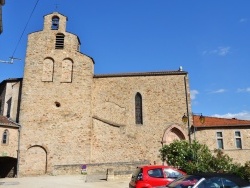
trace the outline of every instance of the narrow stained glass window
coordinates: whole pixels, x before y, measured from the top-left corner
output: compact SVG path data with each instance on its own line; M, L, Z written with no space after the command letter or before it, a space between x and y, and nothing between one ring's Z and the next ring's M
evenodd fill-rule
M136 124L143 124L142 108L142 97L140 93L137 93L135 97L135 110Z

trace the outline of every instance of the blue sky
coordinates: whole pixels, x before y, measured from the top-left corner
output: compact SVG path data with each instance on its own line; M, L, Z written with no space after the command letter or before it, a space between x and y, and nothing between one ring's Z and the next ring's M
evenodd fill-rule
M5 79L23 77L23 72L27 41L27 34L43 29L43 16L56 11L68 16L67 31L78 35L81 41L81 51L95 59L95 74L131 72L140 72L174 70L178 70L181 65L189 74L192 103L192 112L201 113L206 116L213 116L243 119L250 119L250 76L249 72L250 64L250 0L205 0L201 1L195 0L88 0L40 0L37 5L31 17L30 16L38 0L28 0L22 1L8 0L3 8L3 24L4 30L0 38L0 60L7 60L12 56L22 59L11 64L0 63L0 81Z

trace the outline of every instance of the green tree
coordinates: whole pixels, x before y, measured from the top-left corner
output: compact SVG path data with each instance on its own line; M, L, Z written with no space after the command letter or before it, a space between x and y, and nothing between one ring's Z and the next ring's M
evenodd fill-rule
M232 173L236 174L244 179L248 180L250 183L250 161L248 161L243 165L245 166L243 166L239 164L235 164L235 165L232 170Z
M184 140L178 141L177 140L172 143L168 145L164 145L160 150L160 156L162 160L162 161L166 161L169 165L179 168L183 169L188 173L203 172L207 172L212 171L212 170L209 164L213 159L211 152L206 145L199 144L197 141L193 141L190 145L187 141Z
M172 143L168 145L164 145L160 150L160 157L162 161L167 163L168 165L173 166L177 168L182 169L188 173L186 174L190 174L202 172L219 172L223 173L225 172L229 173L236 174L249 181L250 181L250 161L246 162L244 166L238 163L233 163L233 159L228 156L229 155L224 154L222 150L218 149L214 150L213 154L206 145L201 144L196 141L189 143L185 140L177 141L177 140Z
M224 154L222 150L220 149L215 149L214 152L213 160L211 161L210 166L212 167L213 171L218 172L234 172L232 171L238 168L237 166L239 165L233 163L233 159L228 156L229 155Z

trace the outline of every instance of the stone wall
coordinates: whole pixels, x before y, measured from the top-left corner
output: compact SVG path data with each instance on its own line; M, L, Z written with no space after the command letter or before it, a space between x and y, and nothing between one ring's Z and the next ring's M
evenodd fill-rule
M232 127L227 127L226 129L224 128L213 128L207 129L209 128L204 129L200 129L195 133L195 137L200 143L205 144L213 151L213 150L218 148L217 141L217 137L216 133L218 132L222 132L223 134L223 141L224 149L221 151L226 154L236 162L239 163L243 164L247 161L250 161L250 136L249 138L250 133L250 129L246 128ZM242 149L238 149L236 146L235 137L235 131L240 131L241 135L242 147Z
M100 163L82 164L62 165L56 165L54 166L53 175L64 174L80 174L87 175L86 180L87 181L111 180L118 179L127 178L125 179L131 178L131 176L133 172L136 168L137 166L148 165L150 161L139 161L135 162L131 161L132 162L122 162ZM84 165L84 169L82 168Z
M112 126L102 121L95 119L93 123L92 149L91 154L91 162L108 162L137 161L144 160L161 162L158 156L159 154L159 150L162 146L163 138L165 132L170 126L179 125L185 131L187 126L182 123L181 119L184 113L186 113L186 107L184 83L184 75L163 75L161 76L149 76L119 77L95 78L94 82L93 99L93 115L109 122L110 121L122 125L119 127ZM143 125L137 125L135 122L135 96L138 91L142 96Z
M17 158L18 142L18 129L15 129L7 127L0 126L0 136L1 140L0 147L0 156L6 157L6 156L14 158ZM2 141L2 137L5 130L9 131L8 132L8 142L7 144L3 144Z
M30 34L28 40L28 46L26 54L25 67L23 82L23 87L20 117L20 123L23 127L21 134L20 175L49 173L53 172L54 165L60 165L88 163L90 155L90 145L91 123L92 119L91 114L91 91L93 75L93 63L92 59L80 53L77 48L79 44L78 37L63 30L55 31L50 30L50 27L44 27L49 29L43 31ZM50 81L43 81L44 61L47 57L53 60L53 79ZM62 62L68 59L72 62L72 82L63 82L64 75ZM64 49L55 49L55 37L57 32L64 33ZM48 19L51 19L51 15L45 17L45 24L49 23ZM65 20L64 16L57 14L61 21ZM36 161L30 160L37 157Z
M76 35L66 32L66 17L57 13L53 13L44 17L44 30L28 35L28 45L26 54L20 113L20 122L22 126L20 156L20 175L36 175L34 174L77 172L76 168L71 164L93 164L122 163L148 161L161 163L159 156L159 150L165 142L171 140L166 134L174 126L179 128L182 135L181 137L176 136L172 138L185 138L186 127L181 120L183 114L190 110L190 97L187 73L180 71L167 72L159 74L152 73L129 76L93 76L94 63L91 58L79 52L80 41ZM135 124L135 93L140 93L142 97L142 105L143 125ZM61 26L56 30L51 30L51 21L54 15L59 17ZM62 49L55 48L57 34L64 35Z

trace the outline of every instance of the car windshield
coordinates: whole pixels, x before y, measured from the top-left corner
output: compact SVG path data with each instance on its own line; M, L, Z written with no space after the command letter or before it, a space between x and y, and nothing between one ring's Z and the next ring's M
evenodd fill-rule
M242 187L249 187L250 183L248 181L241 178L236 175L230 174L212 173L200 173L196 175L199 176L206 178L205 179L198 187L200 187L200 185L205 184L211 185L219 187L235 187L233 188Z
M164 168L163 173L164 171L165 177L173 179L176 179L183 176L181 173L176 170L169 168Z
M216 187L214 188L218 187L231 188L239 188L239 186L235 183L230 180L226 179L227 178L215 177L211 177L213 178L203 179L205 180L201 182L198 186L198 188L205 188Z
M199 176L189 175L190 176L185 176L178 179L168 185L167 186L167 187L172 188L188 188L190 186L196 185L194 184L196 183L201 179L203 178Z

